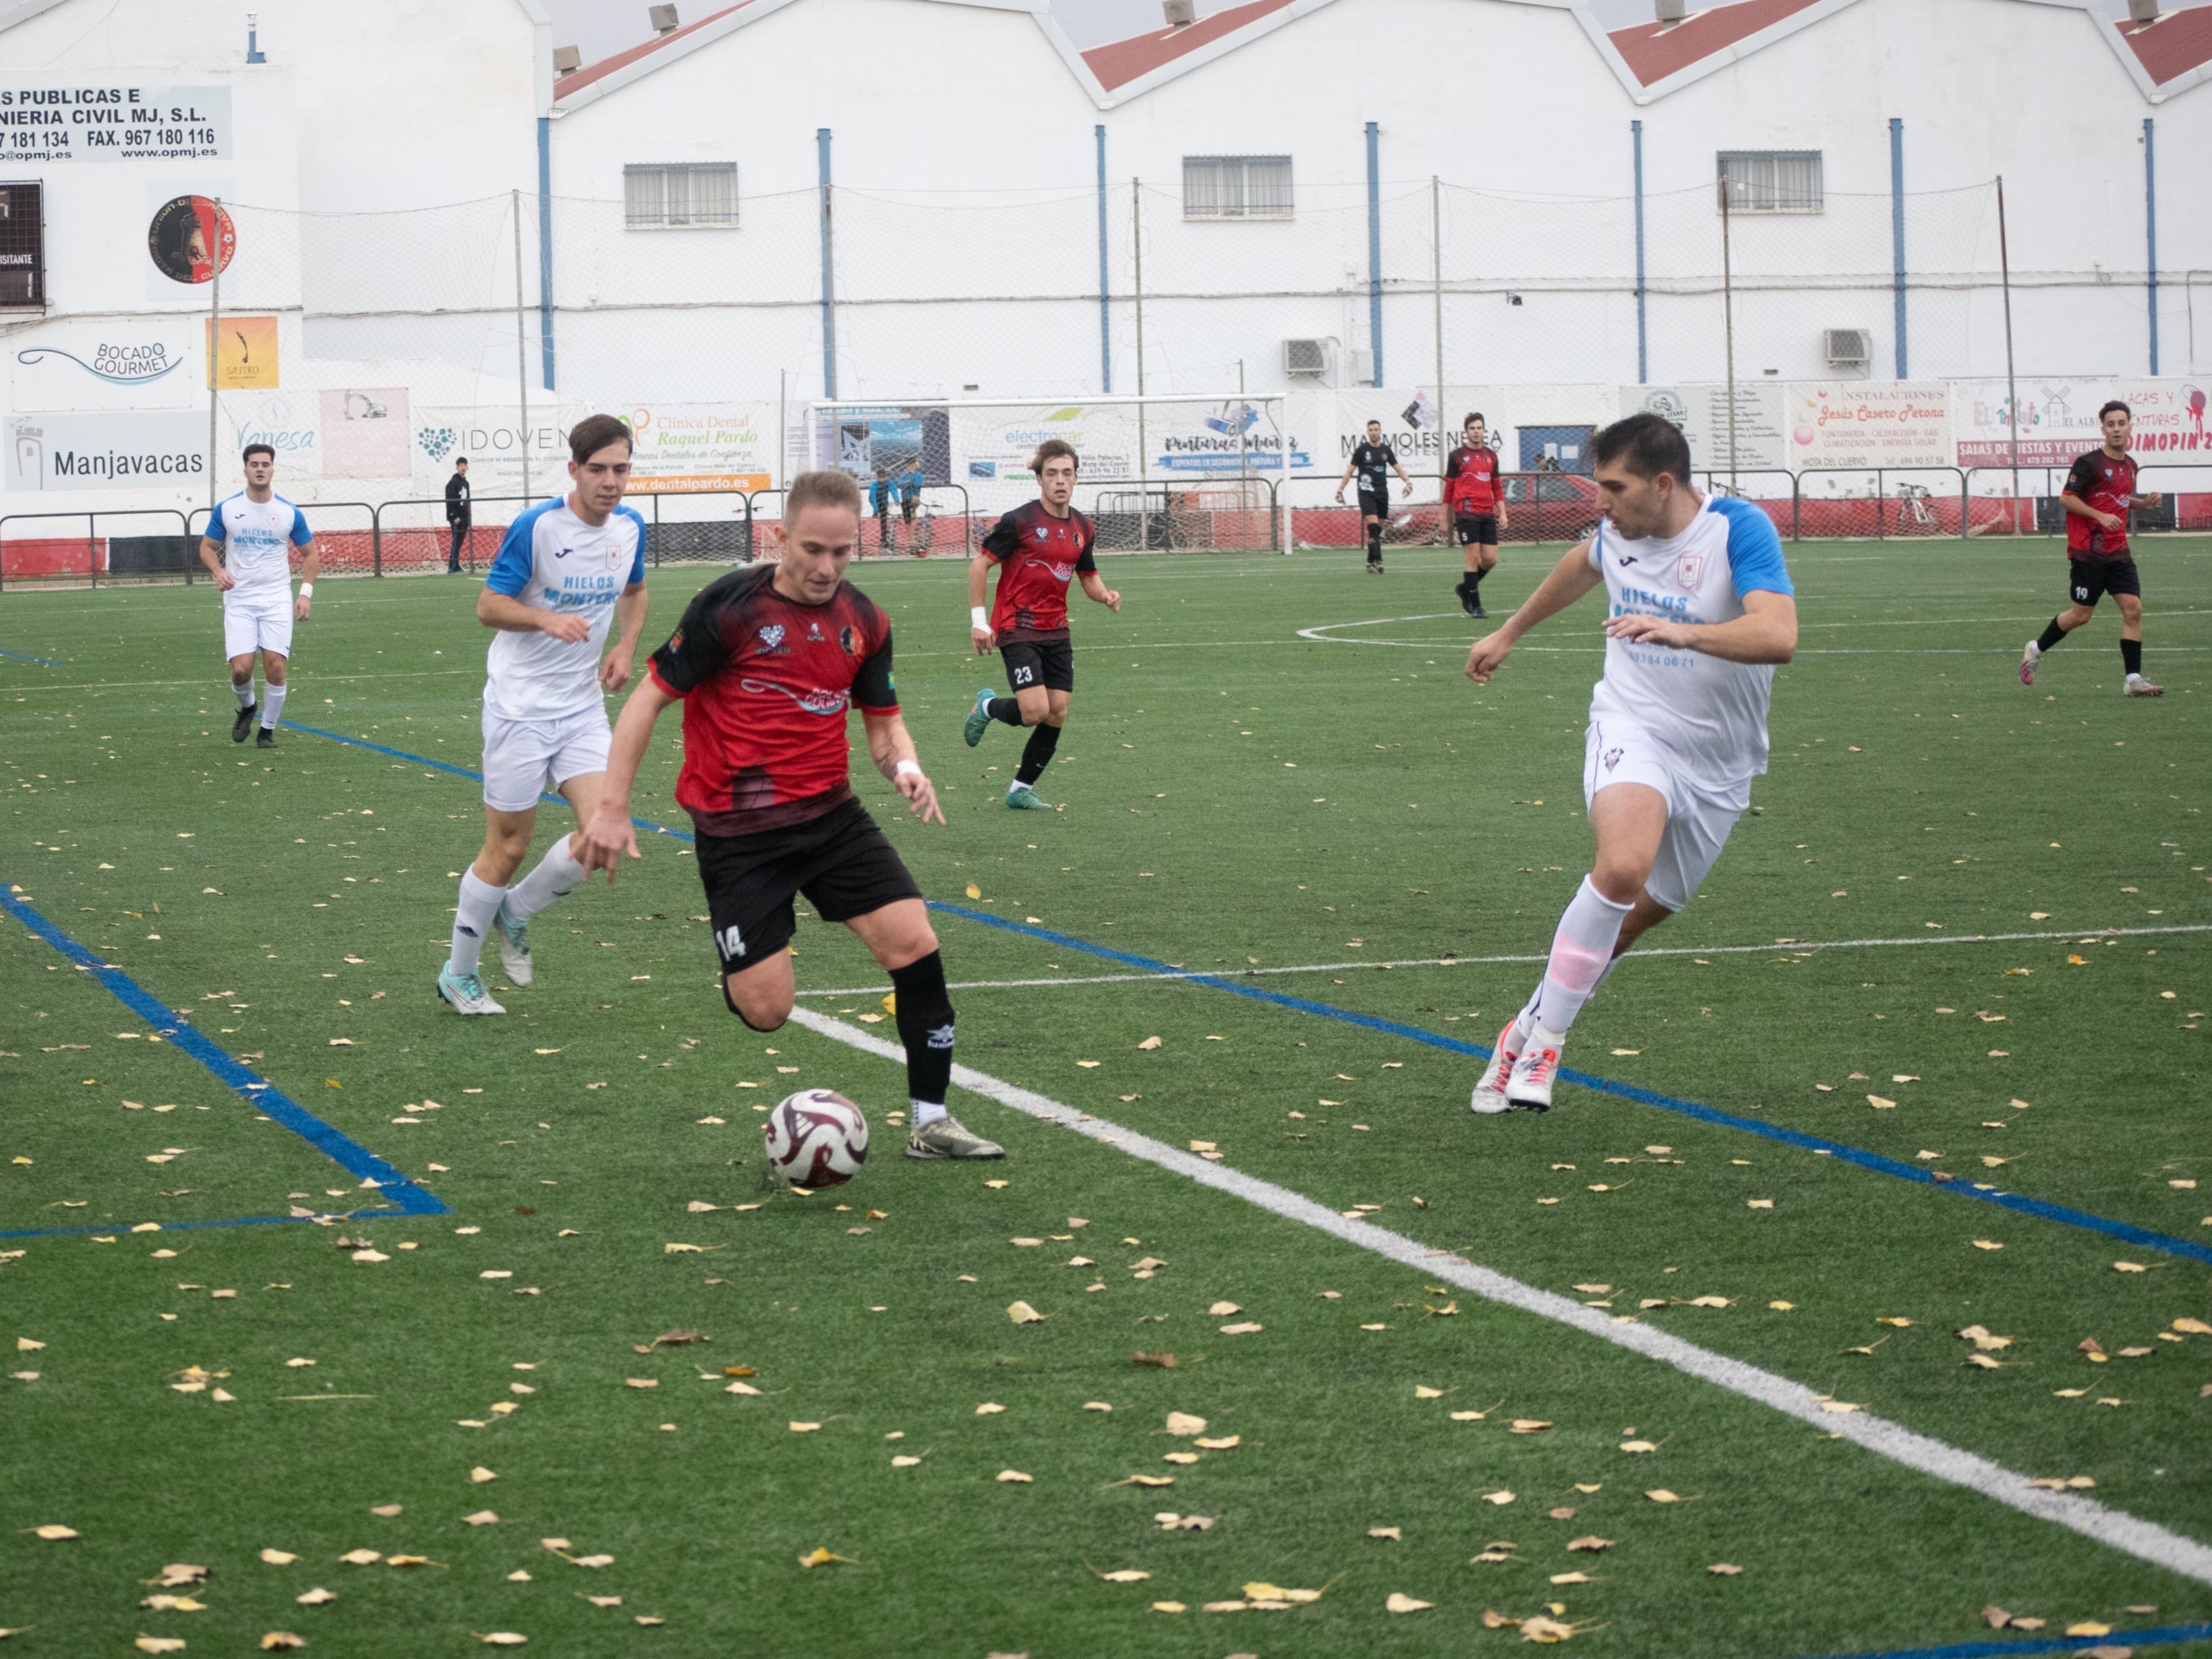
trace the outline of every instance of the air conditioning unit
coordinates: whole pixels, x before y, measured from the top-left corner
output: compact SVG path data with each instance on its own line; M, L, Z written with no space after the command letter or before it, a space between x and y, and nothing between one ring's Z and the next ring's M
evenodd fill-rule
M1332 337L1317 338L1287 338L1283 341L1283 369L1287 377L1325 377L1332 371L1338 343Z
M1827 366L1832 368L1866 369L1871 356L1871 337L1869 331L1851 328L1823 329L1823 352Z

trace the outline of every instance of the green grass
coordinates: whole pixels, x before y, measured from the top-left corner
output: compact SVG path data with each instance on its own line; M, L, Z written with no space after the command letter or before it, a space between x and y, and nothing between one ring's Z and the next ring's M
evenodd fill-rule
M1477 1617L1564 1605L1578 1646L1615 1656L1822 1656L1972 1639L1980 1607L2135 1629L2212 1617L2212 1592L1574 1332L1480 1300L1089 1141L969 1097L955 1108L1011 1154L989 1170L907 1164L881 1114L904 1106L899 1069L799 1027L753 1035L720 1007L692 861L670 840L539 919L539 981L501 1022L456 1020L429 989L479 806L468 781L295 732L274 757L231 747L212 595L143 588L0 595L0 657L8 791L0 878L294 1097L440 1194L451 1216L134 1235L128 1226L374 1201L304 1142L269 1123L19 926L0 933L0 1229L112 1225L113 1234L0 1241L1 1336L34 1340L0 1393L0 1620L27 1654L125 1654L139 1632L234 1653L283 1628L327 1655L458 1656L497 1629L559 1655L1430 1655L1516 1648ZM2012 659L2063 597L2052 545L1826 544L1791 550L1807 648L1777 679L1773 766L1700 898L1650 945L1773 949L1627 963L1575 1028L1571 1066L2151 1228L2212 1241L2212 1162L2202 1127L2208 936L2103 931L2212 923L2205 867L2212 546L2184 539L2143 550L2154 703L2121 700L2115 618L2101 615L2021 688ZM1471 1118L1474 1061L1383 1033L1181 983L1128 982L959 991L962 1061L1170 1142L1215 1141L1230 1164L1523 1279L1642 1317L2029 1474L2094 1477L2098 1499L2198 1538L2212 1537L2212 1338L2157 1339L2176 1317L2212 1318L2205 1267L1573 1086L1547 1117ZM1397 549L1381 582L1352 554L1115 562L1126 611L1079 614L1080 696L1039 815L999 805L1018 740L959 745L959 716L996 667L964 659L957 562L857 570L895 618L902 700L951 823L906 823L872 775L860 787L932 896L1194 969L1540 953L1589 855L1578 785L1595 615L1549 624L1487 689L1466 683L1444 554ZM334 583L301 637L290 718L473 768L483 646L465 585ZM1528 991L1529 963L1288 974L1254 983L1483 1044ZM879 1126L875 1159L849 1188L734 1212L760 1196L757 1113L787 1081L847 1091ZM954 981L1085 977L1123 969L1038 939L940 916ZM802 987L873 987L884 978L847 933L806 920L798 939ZM171 1561L209 1565L205 1612L141 1610L149 1579ZM1328 1591L1297 1612L1201 1613L1255 1580ZM2065 939L1811 951L1813 944L2061 929ZM1168 1466L1170 1410L1242 1443ZM672 720L635 808L673 823ZM710 571L653 575L653 638ZM1523 595L1553 555L1513 549L1488 598ZM2014 1338L1997 1371L1965 1368L1966 1322ZM168 1388L189 1365L219 1373L230 1403ZM1212 1530L1163 1532L1159 1510L1217 1516ZM387 1261L357 1264L337 1239L368 1235ZM1325 644L1300 628L1394 621ZM744 1364L760 1397L723 1393L723 1367ZM351 1567L361 1547L436 1565ZM1225 1337L1217 1299L1266 1328ZM808 1002L857 1019L874 994Z

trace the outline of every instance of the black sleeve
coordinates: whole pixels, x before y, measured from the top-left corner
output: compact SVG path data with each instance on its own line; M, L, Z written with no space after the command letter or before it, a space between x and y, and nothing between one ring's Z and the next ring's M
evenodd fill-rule
M981 550L1000 562L1012 556L1020 545L1021 535L1017 513L1011 512L1002 516L981 543Z
M1454 448L1448 456L1444 477L1448 481L1457 477L1461 470L1462 451L1459 448Z
M650 672L665 690L681 698L716 677L729 665L729 653L724 642L723 626L731 598L719 581L695 595L673 634L650 658Z
M1380 454L1382 461L1388 465L1395 466L1400 465L1393 447L1386 444L1381 447Z
M2085 503L2088 501L2098 481L2091 457L2086 454L2077 459L2069 472L2064 492L2074 495Z
M891 632L886 618L882 641L862 663L853 683L852 699L862 710L880 713L895 712L898 706L892 669L893 657Z

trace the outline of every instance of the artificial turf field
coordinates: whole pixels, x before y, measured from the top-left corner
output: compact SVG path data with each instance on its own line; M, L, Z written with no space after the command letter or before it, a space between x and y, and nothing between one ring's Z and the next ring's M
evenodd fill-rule
M1468 684L1446 553L1398 549L1378 581L1349 553L1112 560L1123 613L1079 606L1079 695L1040 814L1001 807L1018 737L961 746L960 715L993 672L965 659L959 561L855 568L896 623L901 699L951 822L915 826L863 763L859 786L934 900L958 1005L961 1063L1127 1130L1081 1135L957 1090L953 1109L1010 1152L993 1167L902 1161L901 1068L798 1023L763 1038L722 1009L693 863L674 838L538 918L538 981L501 1020L460 1021L430 991L480 808L467 778L295 728L274 757L230 745L215 596L204 587L0 594L0 718L8 733L0 981L0 1333L18 1375L0 1384L0 1622L27 1654L126 1654L142 1634L228 1655L291 1631L317 1655L458 1656L501 1632L558 1655L1329 1656L1502 1653L1555 1620L1572 1646L1618 1656L1829 1656L1990 1644L2166 1644L2212 1614L2212 1571L2176 1571L1834 1437L1874 1415L2197 1540L2212 1540L2212 1200L2206 1045L2212 545L2163 538L2142 550L2154 702L2122 700L2115 617L2102 613L2021 688L2013 662L2063 596L2053 543L1793 545L1803 646L1775 685L1772 768L1699 899L1611 979L1572 1032L1567 1066L1711 1114L1569 1084L1549 1115L1470 1116L1475 1056L1524 996L1586 858L1580 726L1598 660L1594 602L1540 629L1487 689ZM470 583L332 581L299 635L289 720L455 768L477 766L483 648ZM876 1124L875 1157L848 1188L763 1198L757 1111L791 1085L842 1089ZM366 1190L33 931L43 917L306 1110L422 1185ZM1439 1252L1425 1271L1131 1154L1148 1134ZM1860 1409L1809 1422L1605 1340L1633 1318ZM805 1008L880 1040L879 972L845 931L802 919L798 966ZM1447 1282L1459 1258L1602 1311L1579 1329ZM674 825L675 720L666 720L633 808ZM650 643L713 569L653 571ZM1513 548L1486 596L1502 612L1556 555ZM1095 951L1227 975L1291 1002L1166 977ZM1976 1201L1975 1182L2067 1209L2063 1216ZM1170 1412L1204 1417L1211 1449L1166 1431ZM302 1210L349 1219L182 1229ZM149 1584L170 1562L208 1568L200 1587ZM1267 1585L1325 1594L1268 1610Z

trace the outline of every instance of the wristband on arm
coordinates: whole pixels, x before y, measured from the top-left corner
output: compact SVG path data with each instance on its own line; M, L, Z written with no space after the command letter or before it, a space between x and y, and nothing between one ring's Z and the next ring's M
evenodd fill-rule
M916 760L909 759L901 759L896 764L894 769L894 777L909 775L919 776L922 775L922 769Z
M971 629L977 631L988 630L989 625L987 609L981 605L971 606Z
M302 581L298 590L298 597L305 599L312 598L314 585L309 581Z

